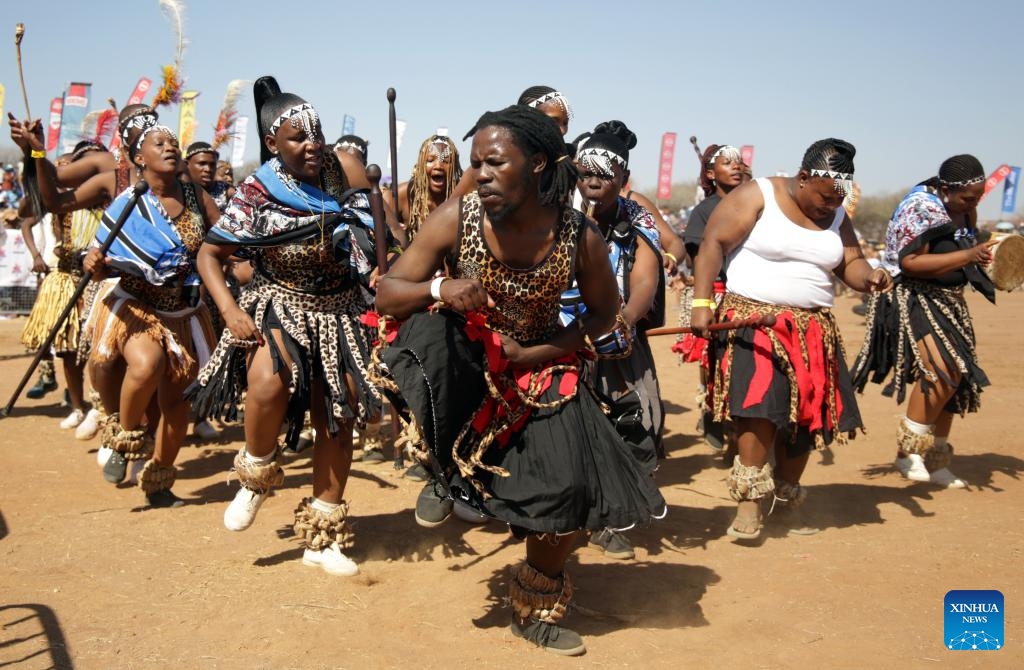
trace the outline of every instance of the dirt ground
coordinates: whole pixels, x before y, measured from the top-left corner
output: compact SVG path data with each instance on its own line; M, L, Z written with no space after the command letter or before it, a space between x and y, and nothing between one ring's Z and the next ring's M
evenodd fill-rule
M631 533L638 557L624 563L584 547L570 559L580 611L567 621L584 636L589 652L579 659L564 659L533 648L508 633L509 610L500 607L508 567L525 552L500 524L472 526L456 519L433 532L416 526L411 510L421 485L402 479L390 464L355 465L347 494L357 526L353 557L361 566L358 578L336 578L304 565L290 529L294 507L310 491L311 463L306 452L286 463L287 484L265 504L254 527L243 533L228 533L220 518L237 485L225 483L241 430L230 428L221 444L190 444L181 452L176 492L190 503L177 510L144 510L141 490L105 483L94 459L98 441L80 442L58 428L59 392L38 401L23 400L0 425L0 668L427 668L596 667L601 668L1024 667L1023 486L1022 440L1013 423L1024 387L1024 342L1017 327L1024 316L1024 293L1000 294L998 310L970 295L982 362L992 379L981 413L954 424L954 471L972 485L967 491L943 491L902 480L891 466L899 408L873 385L860 400L868 433L830 454L813 455L805 480L825 531L812 537L785 536L770 519L760 546L740 546L724 535L735 508L724 489L725 469L695 437L695 366L678 366L665 337L655 343L666 408L668 458L657 475L670 508L667 519ZM944 649L943 597L951 589L998 589L1006 596L1005 649L991 652L957 652ZM0 321L0 396L5 402L30 361L16 341L25 319ZM851 359L862 339L862 321L851 312L855 298L839 298L836 309Z

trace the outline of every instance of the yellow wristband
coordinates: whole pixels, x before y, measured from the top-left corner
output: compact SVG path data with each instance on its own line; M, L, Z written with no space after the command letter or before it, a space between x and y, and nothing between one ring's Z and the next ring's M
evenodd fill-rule
M715 309L717 306L714 300L710 299L692 299L691 304L692 308L704 308Z
M671 252L665 251L664 250L663 255L664 256L668 258L674 263L678 264L678 259Z
M41 150L31 150L30 154L33 159L46 158L46 152Z

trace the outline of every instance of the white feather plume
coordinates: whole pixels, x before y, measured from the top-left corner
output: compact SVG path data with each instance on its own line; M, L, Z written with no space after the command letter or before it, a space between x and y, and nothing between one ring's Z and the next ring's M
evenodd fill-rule
M177 39L176 54L176 64L180 65L187 42L184 31L184 19L185 5L182 0L159 0L160 7L171 23Z

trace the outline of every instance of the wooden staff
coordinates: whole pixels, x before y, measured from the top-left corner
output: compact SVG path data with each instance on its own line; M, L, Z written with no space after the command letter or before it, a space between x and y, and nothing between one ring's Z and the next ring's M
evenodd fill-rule
M400 223L402 222L401 208L399 202L398 190L397 145L397 124L395 107L396 93L395 88L387 88L387 97L389 105L389 129L391 168L391 183L390 187L395 215Z
M708 326L707 330L711 332L744 328L749 327L774 327L777 318L773 315L764 315L766 316L755 317L739 320L715 323ZM652 336L693 333L694 329L691 327L681 327L664 327L647 330L645 335Z
M375 247L378 272L378 276L385 274L388 269L387 250L388 231L382 194L379 186L382 175L379 165L369 164L365 171L371 185L369 201L374 224Z
M15 390L6 406L0 410L0 418L7 417L12 410L16 401L42 359L49 351L58 333L74 307L86 289L92 278L88 273L82 277L69 301L57 319L43 344L39 348L34 359ZM133 188L131 196L113 226L106 240L100 248L100 253L105 256L121 230L130 214L134 209L139 198L149 188L147 183L140 179Z
M20 22L16 24L15 37L15 41L20 83L22 93L25 106L27 119L31 122L32 116L29 107L27 92L23 71L21 45L25 32L25 28L24 24Z

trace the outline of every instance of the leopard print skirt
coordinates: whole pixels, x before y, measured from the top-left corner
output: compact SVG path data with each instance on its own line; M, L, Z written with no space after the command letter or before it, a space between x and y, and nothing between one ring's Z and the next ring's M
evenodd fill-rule
M370 303L358 284L329 295L304 294L287 289L257 273L241 294L238 306L252 317L271 352L276 369L290 369L287 446L294 446L302 429L304 415L312 402L322 402L328 418L328 431L333 437L354 421L361 424L381 411L382 397L366 376L375 333L360 321ZM226 328L209 362L200 372L197 381L188 393L199 417L237 419L237 407L247 386L247 345L238 342ZM327 394L322 398L312 398L311 390L314 377L322 381ZM352 398L345 377L353 380L357 397ZM281 347L277 343L275 333L280 333Z

